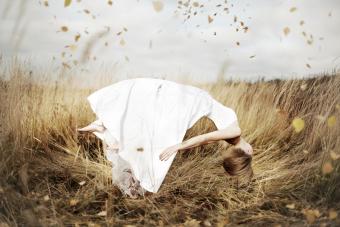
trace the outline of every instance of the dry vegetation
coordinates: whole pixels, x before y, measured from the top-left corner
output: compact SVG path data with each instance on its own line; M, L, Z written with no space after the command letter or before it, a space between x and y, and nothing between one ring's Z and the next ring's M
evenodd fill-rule
M222 167L219 163L219 155L223 149L227 149L231 145L221 142L193 149L189 152L178 154L159 192L139 199L125 198L111 183L110 163L104 159L100 141L93 135L76 133L76 128L87 124L95 118L86 100L86 95L105 84L98 84L92 89L79 89L65 76L49 86L35 83L30 72L19 64L9 66L2 63L0 68L11 80L1 80L0 100L1 104L0 189L0 226L22 226L59 226L73 224L80 226L140 225L157 226L163 225L206 226L240 225L269 226L292 226L313 225L336 226L340 224L340 184L339 163L340 75L323 76L303 80L275 81L264 81L253 84L242 82L222 82L206 85L197 85L209 91L217 99L237 112L243 135L254 147L253 165L255 176L251 185L245 188L238 188L237 181L226 176ZM214 129L212 122L208 118L203 118L189 130L185 138ZM41 78L48 78L50 73L42 74ZM294 128L292 123L295 118Z

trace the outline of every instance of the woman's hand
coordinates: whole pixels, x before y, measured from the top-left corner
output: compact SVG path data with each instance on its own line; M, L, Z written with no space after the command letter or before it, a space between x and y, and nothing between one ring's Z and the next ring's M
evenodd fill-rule
M162 152L159 157L160 160L163 161L167 160L174 154L179 150L179 147L176 145L169 147Z
M253 154L253 150L252 146L248 143L242 138L241 138L239 142L234 146L240 148L246 153L249 155L252 155Z

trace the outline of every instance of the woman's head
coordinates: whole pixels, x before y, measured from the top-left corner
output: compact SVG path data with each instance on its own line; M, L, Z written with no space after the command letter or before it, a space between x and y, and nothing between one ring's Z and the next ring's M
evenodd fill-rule
M243 151L241 148L235 147L233 147L229 149L228 150L225 155L224 155L222 164L225 170L229 175L233 176L237 176L240 181L243 182L249 182L251 179L253 175L253 171L251 166L252 156Z

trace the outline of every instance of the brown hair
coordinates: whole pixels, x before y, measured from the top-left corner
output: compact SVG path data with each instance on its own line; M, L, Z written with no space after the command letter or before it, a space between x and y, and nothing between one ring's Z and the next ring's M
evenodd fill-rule
M231 147L224 157L222 165L227 173L232 176L238 176L238 178L241 182L245 182L249 183L253 175L253 171L251 166L252 156L246 153L240 148Z

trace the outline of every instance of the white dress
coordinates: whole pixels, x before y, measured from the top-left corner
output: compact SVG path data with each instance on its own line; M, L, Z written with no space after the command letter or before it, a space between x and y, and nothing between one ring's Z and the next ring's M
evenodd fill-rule
M118 153L112 152L106 154L107 158L113 163L112 175L113 183L120 184L122 190L126 190L128 182L123 183L126 177L126 170L131 168L133 176L138 182L142 189L151 192L156 193L159 189L165 177L176 154L172 156L166 161L161 161L158 156L167 148L176 144L181 143L187 130L194 125L194 123L202 117L206 116L213 120L218 129L222 129L237 121L236 113L230 108L223 105L210 96L208 92L193 86L181 84L166 80L150 78L134 78L120 81L96 91L87 97L91 107L98 119L94 123L102 123L106 129L104 133L95 132L95 135L110 145L118 141L119 148Z

